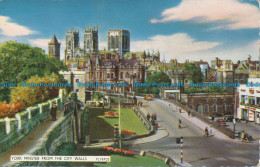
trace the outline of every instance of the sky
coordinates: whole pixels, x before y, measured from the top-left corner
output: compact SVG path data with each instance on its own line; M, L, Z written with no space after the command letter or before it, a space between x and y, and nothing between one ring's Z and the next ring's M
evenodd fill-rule
M196 61L201 60L210 61L218 57L221 59L231 59L235 63L239 60L245 60L250 53L253 60L259 60L259 32L260 18L259 5L257 0L94 0L0 0L0 43L5 41L12 40L40 47L47 52L48 43L54 34L61 43L61 56L64 57L65 39L66 29L73 28L79 29L81 46L83 46L83 31L85 26L98 26L99 32L99 49L107 48L107 31L115 29L125 29L130 31L130 45L131 51L149 51L151 52L159 50L161 54L161 60L165 58L166 61L176 58L179 62L183 62L187 59Z

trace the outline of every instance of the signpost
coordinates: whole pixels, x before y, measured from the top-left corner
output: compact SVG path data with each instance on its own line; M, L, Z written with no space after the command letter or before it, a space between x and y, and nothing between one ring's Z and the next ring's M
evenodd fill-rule
M233 129L233 139L235 139L235 129L236 121L234 117L233 122L233 126L234 124Z
M181 144L181 163L183 163L183 137L179 137L181 138L176 138L176 142L177 144Z

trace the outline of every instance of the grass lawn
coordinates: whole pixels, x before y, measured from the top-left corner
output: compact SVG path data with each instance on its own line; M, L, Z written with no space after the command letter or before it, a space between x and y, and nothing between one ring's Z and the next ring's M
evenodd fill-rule
M79 148L75 153L74 155L81 156L92 156L96 155L103 156L111 156L111 162L107 163L93 163L75 162L70 165L81 166L114 166L112 167L117 166L158 166L165 167L169 165L164 164L164 162L158 159L152 158L153 157L148 157L136 155L132 156L134 157L122 156L113 154L109 155L106 151L99 149L95 149L91 148L89 149L85 149Z
M114 136L114 126L115 124L119 124L119 119L117 118L105 118L104 116L105 112L111 111L114 112L118 112L117 108L108 109L110 108L92 108L90 109L89 118L89 129L90 137L93 139L104 139L113 138ZM131 130L136 132L137 135L147 134L149 132L148 131L140 120L136 115L131 108L121 108L121 129Z
M141 156L137 155L135 155L132 157L123 156L117 155L111 155L111 162L107 163L94 163L94 165L99 166L121 166L119 167L126 166L154 166L167 167L169 166L162 161L161 160L150 157Z

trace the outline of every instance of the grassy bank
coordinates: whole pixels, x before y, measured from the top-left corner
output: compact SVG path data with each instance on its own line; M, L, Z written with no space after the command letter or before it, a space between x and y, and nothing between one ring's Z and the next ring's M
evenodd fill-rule
M114 136L114 126L115 124L119 124L119 118L105 118L105 112L117 112L118 114L118 108L114 108L110 109L106 108L91 108L89 114L89 131L91 139L104 139L113 138ZM121 129L131 130L136 132L137 135L147 134L148 132L149 131L145 128L143 124L133 111L131 108L122 108L121 111Z

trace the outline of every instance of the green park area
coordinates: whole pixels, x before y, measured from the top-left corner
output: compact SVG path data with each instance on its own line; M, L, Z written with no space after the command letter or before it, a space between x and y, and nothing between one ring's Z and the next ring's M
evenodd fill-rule
M94 156L92 155L101 156L111 156L111 162L105 163L91 163L79 162L75 162L69 165L82 166L111 166L115 167L120 166L120 167L127 166L159 166L164 167L169 166L162 161L158 159L152 158L154 157L144 156L135 155L133 156L125 156L114 154L108 154L108 152L104 150L100 149L88 148L90 149L83 149L81 148L76 151L74 155L81 156Z
M114 136L114 126L115 124L119 124L119 119L118 117L110 118L105 118L105 113L107 112L111 112L118 113L118 108L91 108L89 112L89 132L91 139L106 139L113 138ZM133 109L129 108L121 108L121 115L120 113L121 119L121 130L130 130L136 132L136 135L140 135L149 133L148 132L148 131L140 120L137 116L133 111Z

